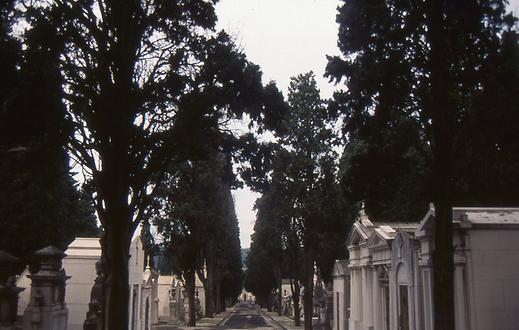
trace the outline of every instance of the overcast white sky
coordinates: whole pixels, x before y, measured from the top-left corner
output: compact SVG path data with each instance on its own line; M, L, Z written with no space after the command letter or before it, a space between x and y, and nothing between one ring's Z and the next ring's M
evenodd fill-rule
M219 19L219 28L225 30L236 38L237 42L242 48L249 60L259 65L264 75L264 82L274 80L286 96L288 85L291 77L312 70L316 74L318 86L321 91L321 97L330 98L334 88L323 76L326 63L326 55L333 55L340 54L336 45L338 27L335 22L336 10L341 1L337 0L220 0L216 8ZM254 201L259 196L246 189L241 189L234 192L236 212L239 220L241 235L240 234L242 248L249 247L255 216L253 209ZM519 0L510 0L510 6L517 17L519 13Z

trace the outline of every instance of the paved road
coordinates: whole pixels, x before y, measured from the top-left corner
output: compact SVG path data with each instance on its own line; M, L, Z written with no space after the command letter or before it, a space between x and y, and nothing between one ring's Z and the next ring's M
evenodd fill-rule
M259 310L255 305L249 302L244 302L239 305L227 319L221 324L224 328L229 329L268 329L283 329L283 327L277 323L272 319Z

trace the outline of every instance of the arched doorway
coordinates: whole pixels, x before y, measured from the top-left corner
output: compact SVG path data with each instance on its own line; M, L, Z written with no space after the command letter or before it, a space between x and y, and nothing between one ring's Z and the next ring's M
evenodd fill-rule
M381 303L382 323L381 322L382 330L390 330L390 302L389 277L387 268L385 266L381 266L378 270L378 279L380 287L381 297Z
M402 262L400 262L397 269L397 284L398 292L397 290L398 298L398 330L409 330L409 309L408 278L408 274L406 265Z
M150 330L149 320L150 312L150 308L149 297L146 298L145 309L145 330Z

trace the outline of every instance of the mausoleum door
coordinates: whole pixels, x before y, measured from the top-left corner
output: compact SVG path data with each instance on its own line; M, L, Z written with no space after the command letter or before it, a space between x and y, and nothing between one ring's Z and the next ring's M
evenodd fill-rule
M137 330L137 326L138 318L137 320L138 310L138 285L133 285L132 296L132 305L131 324L131 329L133 330Z
M384 304L383 309L383 323L384 329L382 330L389 330L390 328L390 306L389 291L389 287L386 285L382 287L383 301Z
M146 298L145 311L145 330L149 330L150 329L149 325L150 321L149 323L150 308L149 297Z
M384 266L379 268L378 275L378 283L380 302L380 310L377 312L380 313L380 319L378 315L374 316L378 318L381 321L374 326L379 326L383 330L390 330L390 313L389 282L389 278L387 270Z
M399 330L409 330L409 309L408 290L408 286L406 285L399 285Z

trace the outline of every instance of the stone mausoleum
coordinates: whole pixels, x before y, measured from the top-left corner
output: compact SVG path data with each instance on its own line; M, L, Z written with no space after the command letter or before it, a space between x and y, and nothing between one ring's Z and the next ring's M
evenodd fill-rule
M347 241L350 259L337 261L334 268L334 330L350 329L411 330L433 330L432 263L435 213L432 207L419 223L374 223L364 215L354 224ZM455 249L454 264L456 330L486 330L491 329L510 330L519 329L519 208L453 208L454 233L453 244Z
M101 250L99 238L76 238L64 253L52 247L40 250L51 254L45 258L56 259L54 263L43 264L42 271L32 276L27 269L17 278L16 285L19 289L17 308L18 318L23 321L37 318L32 314L37 315L35 311L39 311L37 303L39 291L35 294L31 293L32 282L48 276L45 272L47 267L55 273L59 283L67 284L56 286L58 291L63 293L63 297L57 296L56 301L47 308L55 308L45 315L51 315L53 320L42 320L42 324L56 324L59 320L59 327L51 325L49 329L58 330L62 329L75 330L84 330L86 319L92 322L94 330L100 318L91 318L98 309L92 309L92 300L95 291L94 284L103 280L98 277L101 273L100 264ZM129 274L130 293L128 328L132 330L150 330L153 326L158 324L176 326L182 325L187 321L189 309L187 291L181 279L173 275L161 275L150 266L150 258L146 257L140 237L137 236L130 245ZM197 274L195 291L196 313L199 318L205 313L205 294L203 284ZM51 287L44 282L41 287Z

